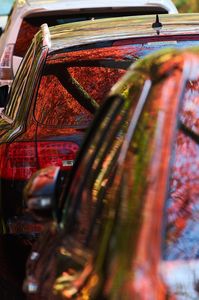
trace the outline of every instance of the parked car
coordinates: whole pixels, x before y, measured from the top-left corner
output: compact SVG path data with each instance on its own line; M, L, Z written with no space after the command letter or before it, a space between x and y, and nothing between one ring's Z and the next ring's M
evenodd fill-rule
M6 242L5 253L7 264L12 268L18 263L17 270L10 273L15 274L16 279L24 277L18 274L24 270L22 260L26 255L24 245L29 246L42 229L42 224L34 221L24 209L24 205L22 201L22 191L26 182L35 171L41 168L53 165L61 166L63 177L67 177L74 163L86 130L92 120L95 113L104 100L112 85L123 75L130 64L149 53L165 47L185 47L189 45L198 45L199 20L197 15L162 15L158 21L155 16L140 16L88 21L48 28L45 24L35 37L32 44L20 66L12 85L7 99L1 94L6 93L6 87L0 88L1 104L4 108L0 114L0 167L1 231ZM15 246L11 243L15 238ZM13 254L13 248L17 249Z
M90 123L96 111L115 82L123 75L130 64L139 58L160 48L169 47L182 47L199 44L198 38L199 26L198 15L166 16L161 17L162 27L161 34L157 34L152 24L156 24L154 16L118 18L106 20L98 20L64 25L49 28L45 24L36 36L30 48L21 65L11 88L8 100L4 96L2 103L6 100L7 104L0 114L0 188L1 210L5 226L0 230L12 234L22 234L28 238L29 233L38 231L34 223L30 225L30 220L24 216L22 201L22 191L25 183L35 171L41 168L53 165L59 165L66 176L72 168L86 129ZM5 92L5 87L1 87L0 93Z
M28 299L79 299L177 299L197 299L199 274L198 255L199 251L198 218L199 170L198 120L199 48L183 50L165 50L149 56L135 63L118 83L113 87L109 97L99 110L85 139L73 170L69 183L61 197L56 197L56 190L60 189L58 181L59 172L57 167L40 171L29 183L25 191L27 207L34 217L47 223L47 229L34 245L27 264L27 276L23 286ZM63 213L60 221L58 211L62 207ZM48 205L42 204L41 199L48 199ZM43 177L47 178L47 173L52 180L43 181ZM41 192L44 188L49 190L48 194ZM49 219L53 220L50 226Z
M0 85L11 84L11 83L22 58L30 45L33 37L43 23L46 23L50 26L84 20L117 16L126 16L138 14L167 13L177 13L177 10L171 0L154 0L156 1L140 0L138 5L138 2L134 0L114 1L103 1L94 2L90 0L80 1L71 1L66 4L65 0L48 0L44 1L34 0L17 0L10 15L6 28L0 39Z

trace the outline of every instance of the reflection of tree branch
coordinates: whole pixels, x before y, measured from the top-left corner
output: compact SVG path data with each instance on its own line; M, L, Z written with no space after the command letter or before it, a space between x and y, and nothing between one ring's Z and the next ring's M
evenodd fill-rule
M92 60L74 61L70 61L64 62L64 64L67 68L70 67L101 67L115 69L121 69L126 70L132 63L136 61L136 59L127 59L121 60L123 59L118 60L106 59L98 59L94 60L94 59Z
M180 129L185 133L183 134L187 135L192 139L198 144L199 142L199 135L193 131L192 130L192 129L186 126L187 125L181 122L183 121L180 121Z
M57 64L55 65L46 65L45 71L45 75L55 75L59 80L63 87L76 99L78 103L84 107L87 110L93 114L95 113L99 106L98 104L82 87L70 74L66 68L64 64Z

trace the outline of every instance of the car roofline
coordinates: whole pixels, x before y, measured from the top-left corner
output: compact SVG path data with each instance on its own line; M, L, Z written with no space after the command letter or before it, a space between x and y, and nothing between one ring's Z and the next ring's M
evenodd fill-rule
M54 26L49 28L51 40L51 47L49 52L53 52L61 49L80 45L84 45L98 42L130 38L157 37L157 31L151 26L155 22L155 18L154 14L149 16L139 16L125 17L102 19L86 21ZM160 15L160 21L162 24L162 28L159 33L159 37L167 36L199 34L199 14L184 14L170 15L166 14L164 15Z

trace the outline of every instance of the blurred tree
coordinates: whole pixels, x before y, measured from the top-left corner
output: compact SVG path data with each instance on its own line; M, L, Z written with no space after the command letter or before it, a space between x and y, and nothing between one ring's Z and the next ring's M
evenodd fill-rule
M195 12L199 12L199 1L197 0L173 0L173 1L178 9L180 13L181 12L188 13Z

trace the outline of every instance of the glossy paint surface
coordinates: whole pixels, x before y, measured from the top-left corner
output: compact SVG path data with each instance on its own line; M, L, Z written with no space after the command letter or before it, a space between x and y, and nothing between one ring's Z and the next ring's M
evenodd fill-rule
M198 241L196 232L198 227L197 212L198 186L197 181L198 175L197 166L198 148L197 127L198 69L199 63L198 48L197 50L180 52L168 50L145 59L131 67L125 76L113 87L110 100L105 103L98 115L85 141L65 197L65 210L62 221L64 229L59 228L53 243L51 230L46 231L47 239L40 239L34 246L34 251L40 253L35 261L28 260L27 278L23 288L31 294L30 299L67 299L172 299L170 300L198 299L197 278L198 271L197 252ZM34 282L35 289L32 293L30 287ZM50 247L54 255L49 255ZM50 257L49 263L46 257Z
M143 52L143 45L134 45L130 39L123 42L115 41L108 44L90 45L86 48L70 51L64 49L58 53L47 55L48 47L40 48L41 39L39 35L32 44L21 66L10 90L9 103L6 108L1 114L1 125L4 144L0 145L1 159L1 169L0 176L3 187L1 191L3 215L9 224L7 230L14 232L13 228L23 228L15 224L21 221L17 217L23 213L22 198L22 189L25 183L35 171L41 168L53 165L59 167L68 174L74 163L86 129L92 120L95 113L104 100L113 84L123 75L129 65L143 55L157 48L150 46ZM8 131L3 132L6 123ZM11 200L6 201L8 195Z
M107 20L94 20L91 22L74 23L73 25L69 24L61 25L57 27L51 27L50 30L52 46L50 51L54 51L62 48L67 38L67 45L70 46L95 42L99 42L102 40L114 40L119 38L121 39L133 37L134 38L155 37L159 39L156 31L151 27L155 20L154 16L134 16L132 17L114 18ZM160 21L163 25L159 35L160 37L179 35L183 36L187 34L198 34L198 27L199 23L197 14L180 14L178 15L164 15L160 16Z

